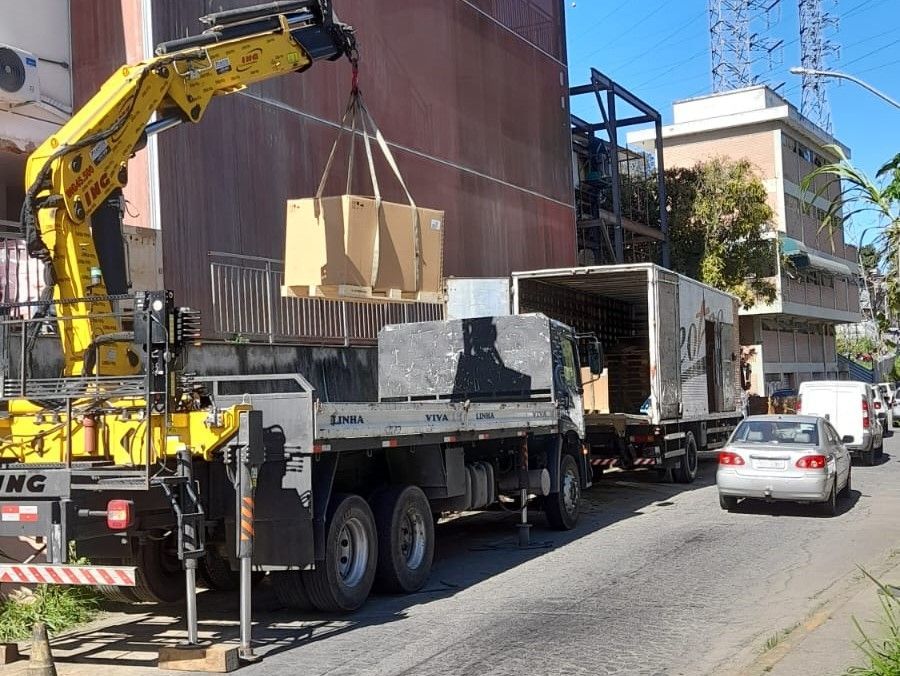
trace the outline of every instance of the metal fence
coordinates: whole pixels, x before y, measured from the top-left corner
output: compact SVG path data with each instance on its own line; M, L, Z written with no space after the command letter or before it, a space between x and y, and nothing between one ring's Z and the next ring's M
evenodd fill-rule
M281 260L219 252L209 252L214 330L221 337L234 340L265 340L271 343L292 343L338 345L370 345L376 343L378 331L385 325L442 319L444 315L443 304L402 301L368 301L282 297L281 292L284 281L283 264Z
M18 233L0 232L0 270L2 274L0 281L0 304L21 304L37 302L45 286L43 264L28 256L24 239ZM31 317L35 308L27 306L9 308L9 316L14 318ZM7 222L0 222L0 225L6 226Z

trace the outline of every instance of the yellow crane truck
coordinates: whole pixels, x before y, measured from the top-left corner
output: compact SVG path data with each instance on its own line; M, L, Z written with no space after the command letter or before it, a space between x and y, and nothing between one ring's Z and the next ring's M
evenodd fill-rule
M119 221L109 230L95 219L100 209L113 209L128 178L127 161L149 136L184 122L200 122L212 100L261 80L308 69L316 60L357 59L353 29L336 21L327 0L293 0L219 12L202 18L208 27L202 34L159 45L155 58L118 70L92 99L28 159L22 223L30 254L45 263L47 291L38 303L0 307L0 536L36 538L43 550L40 559L0 563L0 581L96 585L119 600L187 601L188 643L197 643L196 578L198 571L211 588L240 589L241 650L250 656L250 588L255 575L267 573L284 606L348 612L362 606L374 583L397 593L421 589L430 571L434 546L434 514L506 504L520 511L519 536L526 542L528 502L536 495L551 527L570 530L577 522L581 491L591 485L581 400L581 366L598 375L603 368L598 342L540 315L445 321L386 328L379 340L379 402L323 402L301 374L191 378L180 363L184 346L198 338L197 313L177 306L169 291L109 295L111 269L97 253L121 235ZM91 564L74 565L70 544Z

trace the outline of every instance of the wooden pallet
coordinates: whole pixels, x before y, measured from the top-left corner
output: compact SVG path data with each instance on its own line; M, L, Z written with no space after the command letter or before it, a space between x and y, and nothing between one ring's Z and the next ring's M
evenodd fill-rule
M282 296L298 298L312 298L373 301L400 301L430 303L443 303L443 295L438 292L409 292L396 289L374 289L370 287L350 285L325 285L321 286L282 286Z

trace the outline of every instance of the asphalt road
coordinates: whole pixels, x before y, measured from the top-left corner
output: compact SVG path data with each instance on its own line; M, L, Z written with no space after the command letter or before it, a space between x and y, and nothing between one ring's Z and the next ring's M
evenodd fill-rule
M435 568L425 591L407 597L374 597L361 612L341 620L312 616L298 619L285 611L271 610L274 602L264 586L257 595L255 636L264 661L240 670L247 675L347 675L577 674L680 675L754 673L746 667L766 652L765 643L779 632L792 629L861 579L858 565L876 572L890 561L900 536L900 437L886 439L884 463L873 468L854 466L852 498L843 502L838 517L823 518L813 506L746 504L731 514L719 509L714 481L715 464L704 464L702 479L691 486L653 483L647 473L611 474L589 491L579 528L564 535L548 530L541 515L534 516L533 547L517 549L513 515L494 513L467 517L439 525ZM144 609L123 612L109 642L99 630L94 652L72 651L78 670L102 666L102 674L150 673L138 655L151 656L158 640L170 640L181 624ZM236 596L201 594L201 630L207 636L230 637L235 635ZM71 646L90 644L90 634L68 641Z

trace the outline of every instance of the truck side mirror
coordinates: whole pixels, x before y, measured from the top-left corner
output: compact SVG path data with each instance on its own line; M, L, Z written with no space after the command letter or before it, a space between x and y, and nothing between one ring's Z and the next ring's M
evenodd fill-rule
M599 376L603 373L603 356L602 347L599 341L594 341L589 344L588 351L589 368L592 375Z

